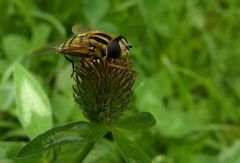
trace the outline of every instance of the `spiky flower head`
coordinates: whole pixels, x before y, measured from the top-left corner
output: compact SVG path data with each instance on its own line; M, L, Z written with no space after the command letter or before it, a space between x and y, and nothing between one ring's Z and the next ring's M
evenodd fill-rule
M113 122L119 118L126 109L128 105L133 94L132 87L135 80L136 75L135 71L131 70L131 66L129 62L125 60L115 59L102 59L91 61L83 59L78 66L74 67L74 78L77 83L73 86L74 92L74 96L75 100L79 105L83 113L90 121L102 123L109 124Z

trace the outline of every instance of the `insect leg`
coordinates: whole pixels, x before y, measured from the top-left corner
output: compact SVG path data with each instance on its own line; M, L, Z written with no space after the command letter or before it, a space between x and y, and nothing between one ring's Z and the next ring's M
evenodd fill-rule
M73 77L74 71L74 61L69 58L66 56L64 56L66 60L69 60L67 61L71 62L72 66L72 72L71 77Z
M111 67L119 68L125 70L129 69L130 65L128 61L127 59L126 61L127 65L125 66L116 65L116 64L110 62L112 61L107 58L107 64Z

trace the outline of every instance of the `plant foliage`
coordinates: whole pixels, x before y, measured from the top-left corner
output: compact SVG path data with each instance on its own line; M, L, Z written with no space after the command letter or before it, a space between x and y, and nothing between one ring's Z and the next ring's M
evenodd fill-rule
M72 94L71 65L60 55L32 55L33 51L51 42L61 42L72 35L71 29L73 25L80 24L84 27L120 34L126 37L133 47L129 56L133 64L133 69L139 73L134 86L133 100L129 107L131 111L125 115L130 115L134 112L150 112L157 120L156 125L149 131L124 133L120 135L125 135L149 155L154 162L177 162L182 163L189 162L193 163L208 162L239 162L240 113L239 108L240 88L239 71L240 57L240 45L239 18L240 4L238 0L216 0L212 1L184 0L173 1L157 0L142 1L130 0L72 0L70 4L63 0L38 0L34 1L26 0L8 1L0 0L0 131L0 162L45 162L54 160L60 162L65 162L78 155L82 141L68 144L61 147L61 155L56 159L53 153L18 160L14 159L17 151L22 147L22 142L27 142L32 138L53 126L63 126L67 123L86 120L75 104ZM20 99L26 92L21 95L15 88L20 88L23 80L27 81L26 86L32 90L34 100L29 102L43 101L42 109L48 112L40 123L35 119L29 118L37 128L30 127L24 121L26 115L19 115L20 108L24 109L27 104L19 107ZM104 162L123 162L121 158L110 141L99 139L93 151L89 153L86 162L97 160ZM120 121L128 116L119 118L119 123L114 124L118 129L143 128L148 127L135 124L129 126ZM142 114L136 121L137 122L143 118L145 113L139 113ZM34 110L29 110L32 116ZM112 156L106 157L110 152ZM151 124L151 120L145 124Z

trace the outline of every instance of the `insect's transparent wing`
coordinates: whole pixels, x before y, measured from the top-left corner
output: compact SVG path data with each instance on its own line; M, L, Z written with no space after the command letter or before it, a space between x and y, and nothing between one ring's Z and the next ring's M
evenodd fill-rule
M55 54L59 52L59 48L61 45L62 44L54 43L50 43L52 44L48 44L48 45L38 49L33 52L34 55L42 55Z
M76 35L83 34L89 31L92 31L94 29L81 25L82 24L77 24L72 27L72 32Z
M43 47L39 47L41 48L35 50L33 53L35 55L43 55L56 54L60 52L61 52L61 48L60 47L67 42L70 38L66 38L68 39L58 41L56 42L50 43Z

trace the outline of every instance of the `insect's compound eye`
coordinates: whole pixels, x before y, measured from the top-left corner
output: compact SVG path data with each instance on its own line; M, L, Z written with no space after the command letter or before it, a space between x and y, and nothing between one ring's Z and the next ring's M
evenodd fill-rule
M119 41L117 40L115 40L113 41L107 45L107 56L110 58L119 58L121 54L121 48L119 44Z

